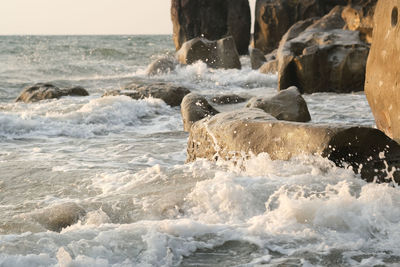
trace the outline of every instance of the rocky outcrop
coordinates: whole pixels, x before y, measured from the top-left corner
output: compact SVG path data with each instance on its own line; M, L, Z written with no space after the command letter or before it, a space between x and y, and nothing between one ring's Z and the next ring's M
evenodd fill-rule
M250 56L252 70L253 69L255 70L258 69L267 61L265 57L263 52L260 50L256 48L252 48L250 51Z
M151 63L148 67L146 71L147 75L152 76L161 74L165 74L170 72L174 70L177 64L177 63L173 58L169 57L163 57L158 59L157 59Z
M206 99L198 94L191 93L186 95L182 101L181 108L181 113L183 121L184 131L189 131L194 122L198 121L202 119L220 113L216 109L211 106Z
M366 61L369 53L369 46L359 39L359 33L355 31L343 30L345 23L341 17L343 7L336 7L328 14L319 20L311 19L299 22L291 27L282 39L278 51L278 88L283 89L293 86L297 86L301 93L329 92L342 93L346 93L358 91L362 91L364 87Z
M235 104L245 102L247 99L238 95L234 94L230 94L226 95L221 95L212 97L211 100L214 103L220 105L231 104Z
M16 102L22 101L27 103L31 102L35 102L48 99L57 99L64 96L88 96L89 94L85 89L79 86L70 88L61 89L51 84L47 83L38 83L34 85L26 87L23 90L16 100Z
M263 110L277 119L281 120L299 122L307 122L311 120L311 117L306 102L296 87L293 86L285 90L280 91L277 95L269 98L257 97L253 97L248 103L245 107L254 108L258 108Z
M400 142L400 93L400 77L398 68L400 64L400 41L399 37L400 25L399 12L400 4L400 0L386 0L380 2L379 0L375 11L373 40L367 66L365 89L366 95L372 111L374 115L377 127L383 131L389 136Z
M181 103L184 96L191 92L186 88L169 83L157 82L152 82L137 80L125 86L123 90L115 90L107 92L102 96L112 96L123 95L128 96L134 99L142 99L150 97L162 99L165 103L171 106L179 106Z
M232 160L236 160L253 154L268 153L271 159L287 160L295 156L306 154L311 155L320 155L329 159L339 166L352 166L355 173L361 173L361 177L370 182L375 180L379 182L392 181L392 176L388 173L394 167L399 166L400 146L377 129L364 127L341 125L322 125L280 121L259 109L243 109L237 111L221 113L194 123L191 128L187 149L187 162L193 161L198 158ZM397 170L393 175L396 182L400 182L400 174Z
M250 35L251 19L250 8L248 0L171 0L171 15L173 26L173 37L176 49L179 50L184 43L196 37L203 37L210 40L217 40L229 35L233 36L237 49L240 54L247 54L250 41Z
M254 46L262 51L266 54L277 48L282 37L293 24L299 21L314 17L320 17L328 13L335 5L346 5L349 0L306 0L302 1L284 0L257 0L256 4L254 33Z
M234 41L232 37L227 37L216 41L212 41L202 38L195 38L191 40L184 43L180 49L176 54L177 59L179 63L184 64L191 64L196 62L200 60L207 64L210 68L223 68L227 69L234 68L240 69L241 65Z

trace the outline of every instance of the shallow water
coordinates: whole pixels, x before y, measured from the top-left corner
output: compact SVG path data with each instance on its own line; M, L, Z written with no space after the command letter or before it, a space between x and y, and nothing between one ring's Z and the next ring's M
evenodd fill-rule
M104 91L119 88L135 77L182 84L195 92L209 96L217 94L232 93L248 96L274 95L277 81L276 75L264 75L250 69L249 57L241 58L244 68L240 70L211 70L202 63L180 68L171 73L150 78L145 77L146 66L157 57L174 52L171 36L36 36L4 37L0 38L0 213L0 266L375 266L396 266L400 259L400 194L398 189L387 185L367 184L350 170L338 168L328 160L312 156L295 158L289 161L273 161L265 154L243 161L239 167L227 162L209 162L202 159L185 165L187 133L183 132L179 108L171 108L159 99L132 100L126 96L100 98ZM322 93L305 95L314 123L352 123L373 126L374 122L364 93L340 95ZM24 87L37 82L50 82L60 86L82 85L92 94L87 97L69 97L30 104L12 102ZM77 216L77 222L59 232L53 231L49 218L66 218Z

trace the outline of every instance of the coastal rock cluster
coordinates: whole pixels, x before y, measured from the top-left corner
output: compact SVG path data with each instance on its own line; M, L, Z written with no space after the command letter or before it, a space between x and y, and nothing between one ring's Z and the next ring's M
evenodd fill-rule
M27 103L32 102L36 102L41 100L50 99L57 99L64 96L88 96L89 94L85 89L79 86L74 87L70 88L61 89L54 85L49 83L37 83L36 85L30 86L25 87L19 96L17 97L16 102L25 102Z

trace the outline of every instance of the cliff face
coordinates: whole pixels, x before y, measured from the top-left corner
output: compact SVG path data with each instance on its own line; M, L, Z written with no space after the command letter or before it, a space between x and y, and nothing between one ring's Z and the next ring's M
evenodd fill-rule
M210 40L217 40L227 36L232 35L234 39L239 54L247 54L250 40L251 15L248 0L171 0L171 17L173 24L173 37L176 49L179 50L184 42L197 37L204 37Z

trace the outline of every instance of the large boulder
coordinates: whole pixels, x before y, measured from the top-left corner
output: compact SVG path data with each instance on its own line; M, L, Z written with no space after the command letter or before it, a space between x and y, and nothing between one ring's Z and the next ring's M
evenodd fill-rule
M179 50L184 43L196 37L204 37L210 40L217 40L229 35L233 36L237 49L240 54L247 54L250 41L250 35L251 19L250 8L248 0L171 0L171 16L173 24L173 37L176 49Z
M329 14L318 20L314 18L299 22L292 26L283 37L278 50L278 89L284 89L293 86L297 86L301 93L329 92L342 93L346 93L364 90L365 73L366 63L369 51L369 45L360 40L359 32L341 29L346 25L341 16L343 7L336 7Z
M200 60L207 64L210 68L223 68L227 69L234 68L240 69L241 65L239 57L234 41L232 37L226 37L217 41L212 41L202 38L198 37L184 43L180 49L176 54L177 59L179 63L184 64L191 64L196 62Z
M64 96L88 96L89 94L85 89L79 86L70 88L61 89L51 84L47 83L38 83L34 85L26 87L23 90L16 100L16 102L22 101L27 103L32 102L36 102L41 100L50 99L57 99Z
M311 117L306 102L296 87L293 86L289 88L281 91L279 93L272 97L267 98L263 97L253 97L248 103L245 107L254 108L258 108L263 110L274 117L279 120L291 121L300 122L307 122L311 120Z
M328 158L340 167L352 166L354 171L361 174L361 178L371 181L385 182L394 180L400 183L400 171L395 171L392 177L389 172L395 167L400 166L400 145L388 137L382 132L373 128L343 125L323 125L299 123L295 122L279 121L270 115L259 109L246 108L236 111L221 113L194 123L191 128L187 148L187 161L191 162L198 158L232 160L245 157L253 154L268 153L271 159L287 160L295 156L304 155L318 155Z
M293 24L299 21L314 17L321 17L327 13L336 5L346 5L349 0L304 0L300 1L286 0L257 0L256 4L254 33L254 46L266 53L268 53L278 47L278 45L282 37Z
M195 122L207 117L215 115L219 113L216 109L212 107L204 97L194 93L190 93L183 98L181 106L181 113L183 122L184 130L188 132L193 124Z
M190 90L184 87L175 85L170 83L158 82L152 82L140 80L136 80L125 86L123 90L113 90L105 93L103 96L112 96L123 95L128 96L134 99L142 99L150 97L159 98L163 100L167 104L171 106L179 106L181 103L184 96L190 93Z
M375 118L377 127L383 131L389 136L400 142L400 77L398 68L400 64L400 41L399 37L400 25L399 14L400 0L386 0L379 1L375 10L373 40L367 66L366 75L365 92Z

